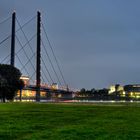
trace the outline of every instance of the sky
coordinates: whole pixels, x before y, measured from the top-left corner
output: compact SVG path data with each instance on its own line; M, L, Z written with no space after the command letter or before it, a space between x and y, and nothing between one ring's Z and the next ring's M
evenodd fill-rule
M16 9L17 16L21 23L24 23L34 16L39 9L42 15L42 21L44 24L53 47L63 72L65 79L70 87L77 88L79 89L83 87L87 89L96 88L108 88L110 85L119 84L123 85L128 84L140 84L140 62L139 64L140 56L140 7L139 9L140 1L138 0L0 0L0 21L11 15L12 11ZM4 53L0 49L0 54Z

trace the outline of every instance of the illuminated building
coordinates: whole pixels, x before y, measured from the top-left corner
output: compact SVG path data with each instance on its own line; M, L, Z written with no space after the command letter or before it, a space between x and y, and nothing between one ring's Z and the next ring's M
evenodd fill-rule
M52 89L58 89L58 84L57 83L53 83L51 86Z
M124 87L118 84L114 85L113 85L109 87L109 94L111 94L115 92L121 92L121 94L124 90Z
M26 86L30 85L29 78L28 76L21 76L20 79L23 80L23 81L25 85Z
M138 84L136 85L126 85L125 84L124 89L126 96L134 98L140 98L140 85Z
M140 84L136 84L138 85L127 85L123 86L117 85L113 85L109 87L109 94L117 94L121 96L119 97L128 97L136 99L140 98Z

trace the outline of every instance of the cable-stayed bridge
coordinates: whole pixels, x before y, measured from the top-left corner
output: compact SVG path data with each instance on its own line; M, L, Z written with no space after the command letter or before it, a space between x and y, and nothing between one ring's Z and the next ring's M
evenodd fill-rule
M24 88L25 90L29 89L27 90L35 91L36 101L40 101L40 92L43 91L47 93L55 93L70 94L73 92L68 86L63 74L62 70L55 54L54 50L50 41L44 24L41 19L41 13L39 12L25 23L23 24L22 25L16 15L16 12L13 12L12 16L9 17L0 22L0 26L1 30L0 35L0 63L3 64L9 64L16 67L20 69L22 75L28 79L28 83Z

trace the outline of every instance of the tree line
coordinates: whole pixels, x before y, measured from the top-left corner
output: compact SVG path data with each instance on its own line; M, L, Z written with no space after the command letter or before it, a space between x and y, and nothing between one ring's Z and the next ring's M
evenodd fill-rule
M75 98L78 99L92 99L96 100L103 99L107 99L108 97L108 89L103 88L105 89L97 89L99 90L94 89L94 88L90 90L85 90L87 89L83 88L78 92L76 93Z

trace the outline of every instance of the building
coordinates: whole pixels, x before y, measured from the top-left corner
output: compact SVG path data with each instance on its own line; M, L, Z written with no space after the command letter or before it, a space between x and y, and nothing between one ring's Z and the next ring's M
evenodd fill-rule
M111 85L109 88L109 94L111 94L115 92L122 92L124 89L124 87L118 84L114 85Z
M128 97L134 99L140 99L140 84L134 85L127 85L123 86L116 84L118 85L113 85L109 87L109 94L111 95L115 94L113 95L119 95L121 97Z
M140 84L136 84L138 85L125 85L124 87L125 95L132 98L139 99L140 99Z
M56 89L57 91L58 88L58 84L57 83L53 83L51 86L52 89Z
M20 79L24 81L25 86L26 86L30 85L30 81L28 76L21 76Z

